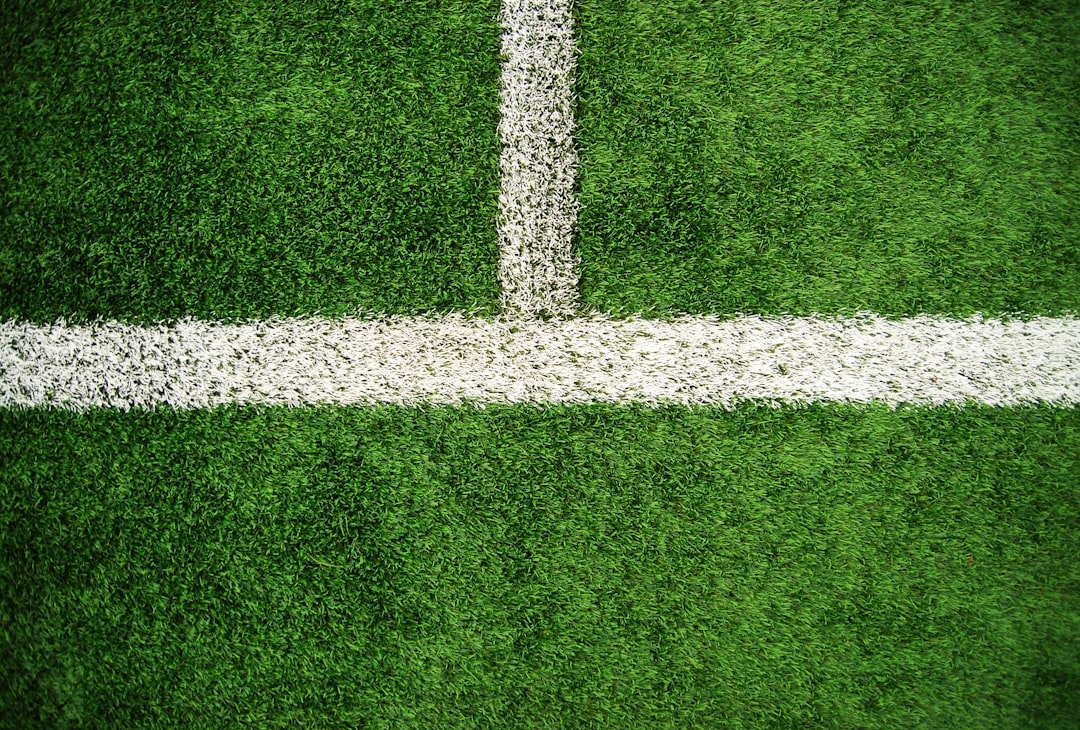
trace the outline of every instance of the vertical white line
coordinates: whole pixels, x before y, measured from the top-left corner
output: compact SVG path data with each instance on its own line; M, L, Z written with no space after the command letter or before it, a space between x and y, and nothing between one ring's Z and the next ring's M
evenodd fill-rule
M573 136L573 81L577 50L573 35L572 0L503 0L501 11L503 65L502 70L500 140L502 145L498 232L500 247L499 277L502 307L510 315L570 317L577 311L578 259L571 247L578 207L572 188L578 163Z

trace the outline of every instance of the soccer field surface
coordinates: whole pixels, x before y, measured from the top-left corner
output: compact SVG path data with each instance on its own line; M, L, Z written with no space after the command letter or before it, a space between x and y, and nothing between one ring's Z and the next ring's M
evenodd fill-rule
M1073 2L953 2L514 0L127 3L48 0L5 6L0 40L0 726L532 727L1069 728L1080 725L1080 73L1080 4Z

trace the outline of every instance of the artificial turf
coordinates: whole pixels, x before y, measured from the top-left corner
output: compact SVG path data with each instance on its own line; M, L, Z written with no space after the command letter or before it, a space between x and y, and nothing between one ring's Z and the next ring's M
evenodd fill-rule
M582 407L231 409L188 412L0 412L0 562L4 717L42 726L536 727L1067 728L1080 723L1080 493L1080 410L1043 407L898 410L828 406L777 410L749 405L734 412L597 405Z
M578 144L581 151L579 232L582 298L587 308L623 316L639 312L662 318L676 313L845 314L865 309L891 318L920 314L1025 313L1057 316L1080 311L1080 4L1074 0L1035 1L869 0L734 0L714 3L691 0L577 0L575 12L581 48L577 85Z
M45 322L103 317L141 323L186 316L221 319L350 314L362 310L404 314L434 310L496 307L499 65L498 0L450 0L434 3L316 0L275 4L245 0L225 2L116 3L111 0L4 2L0 32L0 317Z
M744 406L734 410L592 406L453 408L230 408L184 412L0 410L0 727L522 727L1077 728L1080 715L1080 411L1050 407L934 409ZM495 2L104 3L6 2L0 30L0 319L226 317L496 307L498 33ZM579 0L582 296L588 306L618 313L842 312L1043 313L1080 309L1078 242L1076 3L706 3Z

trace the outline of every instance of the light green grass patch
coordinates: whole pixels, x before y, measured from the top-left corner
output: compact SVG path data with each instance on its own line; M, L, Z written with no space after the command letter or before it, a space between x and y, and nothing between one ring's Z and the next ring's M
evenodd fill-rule
M349 724L371 727L939 727L943 728L1070 727L1080 719L1080 612L1079 535L1080 411L1045 408L890 411L882 407L742 408L734 412L598 407L451 409L225 409L176 413L0 411L0 582L3 586L0 703L9 713L51 725L233 725L239 718L266 727Z

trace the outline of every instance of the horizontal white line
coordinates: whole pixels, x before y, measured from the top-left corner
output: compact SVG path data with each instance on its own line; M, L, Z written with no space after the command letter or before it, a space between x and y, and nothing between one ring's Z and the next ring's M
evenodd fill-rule
M1047 402L1068 406L1080 403L1080 323L1075 319L1036 318L1029 320L919 318L891 321L868 313L849 318L740 316L732 319L686 316L672 320L613 320L601 315L552 321L503 317L491 320L452 314L380 319L281 319L235 324L192 320L142 327L111 321L76 326L0 321L0 407L117 408L205 408L228 404L439 404L636 402L714 405L729 408L749 399L776 405L827 401L935 406L973 402L995 405Z

